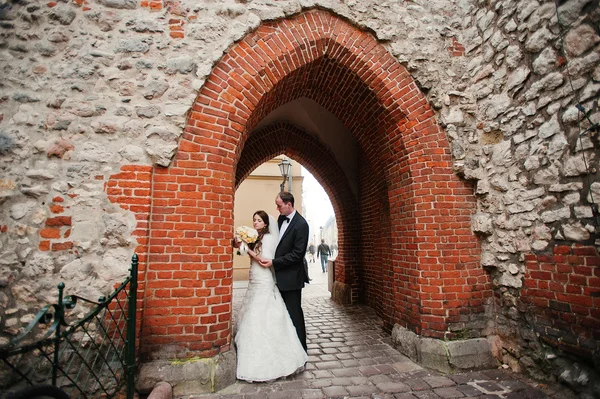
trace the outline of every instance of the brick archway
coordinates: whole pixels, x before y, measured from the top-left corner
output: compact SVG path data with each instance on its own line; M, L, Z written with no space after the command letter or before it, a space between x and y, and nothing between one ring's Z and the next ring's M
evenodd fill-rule
M307 168L313 175L318 177L321 184L332 202L338 227L338 236L340 244L339 255L336 260L336 280L352 287L353 292L359 293L360 287L359 280L355 278L358 272L359 224L358 203L340 166L336 163L334 154L314 136L298 127L286 122L279 122L268 126L252 133L246 142L236 170L235 184L236 188L256 167L280 154L285 154Z
M359 146L359 194L357 223L344 225L344 234L357 240L356 252L341 254L345 281L355 287L359 278L364 290L363 299L382 315L388 325L399 323L425 336L455 338L454 329L470 337L482 334L483 300L491 295L489 278L479 265L479 243L470 230L470 217L476 207L471 188L453 174L448 142L426 100L409 74L371 35L326 12L314 9L289 19L265 23L231 48L216 66L200 92L193 107L173 166L154 169L152 211L149 226L149 254L146 299L166 295L164 306L145 313L142 329L142 352L146 357L211 356L229 349L231 330L232 257L229 241L232 236L234 187L250 166L274 151L252 150L253 129L272 110L303 95L330 111L351 131ZM336 215L347 221L350 214L346 208L343 183L331 180L329 173L337 174L301 149L302 133L296 132L296 153L286 147L284 152L303 161L320 176L336 204ZM164 334L171 327L176 334ZM181 315L173 318L172 308Z

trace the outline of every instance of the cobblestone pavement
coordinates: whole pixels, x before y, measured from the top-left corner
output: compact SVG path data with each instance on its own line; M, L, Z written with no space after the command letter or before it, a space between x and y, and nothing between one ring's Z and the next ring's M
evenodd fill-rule
M219 392L211 394L185 396L185 398L208 398L215 399L238 398L298 399L337 398L405 399L466 398L491 399L496 398L515 399L519 398L532 399L544 398L571 399L574 395L560 387L537 384L519 375L498 369L455 374L444 374L423 368L398 352L391 345L390 334L383 331L381 321L369 307L356 305L343 307L330 301L327 287L326 274L322 274L318 265L311 264L312 283L303 290L303 304L307 327L309 358L305 371L297 375L267 383L248 383L239 381ZM245 291L245 284L237 281L234 287L234 309L238 309Z

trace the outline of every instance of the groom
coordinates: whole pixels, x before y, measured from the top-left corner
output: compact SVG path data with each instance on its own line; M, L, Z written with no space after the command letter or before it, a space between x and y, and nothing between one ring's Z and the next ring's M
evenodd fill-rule
M279 240L274 259L260 261L261 266L269 268L272 264L275 271L277 284L293 323L302 346L307 351L305 324L303 311L301 305L301 294L304 283L309 281L305 265L305 255L309 237L309 227L306 221L294 208L294 198L291 193L283 191L278 194L275 202L280 215L278 219L279 231Z

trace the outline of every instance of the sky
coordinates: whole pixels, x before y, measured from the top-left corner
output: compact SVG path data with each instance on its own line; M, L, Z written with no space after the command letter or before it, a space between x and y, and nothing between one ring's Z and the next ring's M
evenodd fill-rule
M302 166L302 176L304 176L303 185L303 203L306 210L306 215L303 215L309 222L311 229L311 238L314 234L319 235L318 228L324 225L330 216L334 215L333 208L328 196L322 187L312 175Z

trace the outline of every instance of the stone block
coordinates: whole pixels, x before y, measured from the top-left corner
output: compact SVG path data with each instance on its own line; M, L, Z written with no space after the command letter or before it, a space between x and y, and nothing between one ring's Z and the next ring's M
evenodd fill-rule
M422 366L440 371L446 373L459 370L494 368L498 366L498 362L494 357L492 351L492 346L486 338L479 338L454 341L446 341L435 339L422 337L407 329L396 324L392 331L391 341L394 347L403 354Z
M337 303L341 305L348 305L352 303L351 293L351 289L350 285L336 281L335 281L333 286L332 299Z
M494 368L498 366L496 359L492 356L492 352L490 344L486 338L478 338L476 339L472 339L447 342L446 345L449 356L449 362L451 367L463 370L489 368Z
M392 335L391 337L393 346L403 354L409 358L414 361L418 361L418 356L417 349L419 340L419 336L413 332L405 328L398 325L395 325L392 331Z
M216 364L214 380L214 390L219 391L224 388L236 382L236 378L237 356L235 350L231 350L221 354L218 357Z
M169 382L173 389L173 397L179 397L194 394L216 392L234 383L236 379L236 355L233 350L210 358L177 360L173 361L163 360L152 361L141 365L136 381L136 388L141 394L148 393L158 384L163 381Z
M429 338L420 338L418 348L417 347L419 363L423 366L447 373L452 371L449 361L448 351L445 342L441 340Z

